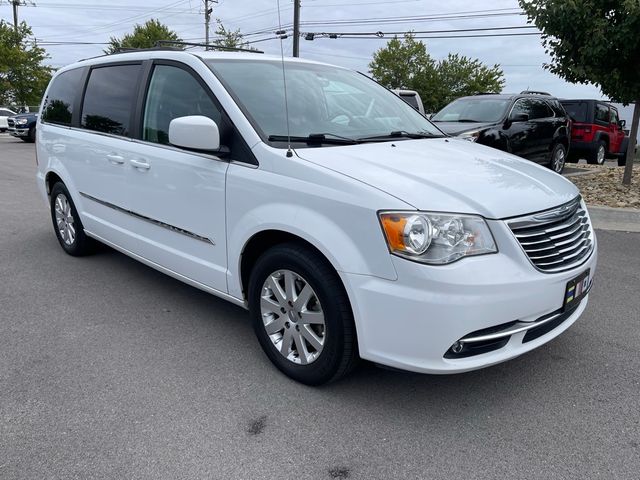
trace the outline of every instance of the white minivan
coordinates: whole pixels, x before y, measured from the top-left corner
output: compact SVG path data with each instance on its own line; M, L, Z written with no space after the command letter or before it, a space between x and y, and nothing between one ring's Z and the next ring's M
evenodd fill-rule
M503 152L447 136L403 100L360 73L322 63L250 53L190 52L153 50L116 54L83 61L58 70L45 93L37 130L38 186L49 207L57 239L67 254L87 255L97 240L175 278L248 309L261 347L278 369L298 381L316 385L344 376L360 357L387 366L423 373L465 372L508 360L542 345L566 330L585 310L596 264L596 240L585 205L574 185L549 170Z

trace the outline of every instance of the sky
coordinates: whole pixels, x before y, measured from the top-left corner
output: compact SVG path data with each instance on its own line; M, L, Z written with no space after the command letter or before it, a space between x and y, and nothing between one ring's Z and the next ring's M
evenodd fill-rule
M519 9L517 0L305 0L301 0L301 32L384 32L383 38L317 38L312 41L300 39L300 56L339 65L366 72L373 53L394 36L386 32L457 30L528 26L526 18ZM83 58L100 55L105 45L76 45L67 43L55 45L46 42L107 42L111 36L119 37L132 30L133 25L155 17L177 32L181 38L191 41L204 41L204 0L145 0L136 2L121 0L98 1L60 0L26 0L26 5L19 8L19 19L27 22L32 27L36 40L44 45L50 57L47 63L59 67ZM543 69L543 64L551 61L545 53L538 35L519 36L423 39L431 56L437 60L446 57L449 52L479 59L488 65L499 64L504 72L506 83L504 92L517 92L528 89L545 91L561 98L603 98L597 86L570 84ZM220 19L227 28L240 29L250 41L260 40L252 45L272 54L280 54L280 42L273 33L278 27L278 0L220 0L213 4L213 17ZM281 23L290 34L293 16L293 0L280 0ZM460 33L434 33L425 35L467 35L493 33L534 33L535 28L513 30L479 31ZM0 18L12 22L12 9L6 0L0 0ZM290 37L283 41L284 55L292 55L292 41ZM630 117L630 109L625 109L621 118Z

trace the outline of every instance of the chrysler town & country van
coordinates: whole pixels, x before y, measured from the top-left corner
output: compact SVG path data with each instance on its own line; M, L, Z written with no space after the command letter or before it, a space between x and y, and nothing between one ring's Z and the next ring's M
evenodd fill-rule
M248 309L261 347L280 371L306 384L321 384L346 374L358 358L401 369L427 373L465 372L511 359L542 345L566 330L585 310L596 264L597 244L587 210L575 186L552 171L498 150L447 136L407 103L362 74L328 64L249 53L153 51L116 54L83 61L58 70L44 95L37 131L38 186L49 208L57 239L66 252L77 257L89 253L97 240L175 278Z

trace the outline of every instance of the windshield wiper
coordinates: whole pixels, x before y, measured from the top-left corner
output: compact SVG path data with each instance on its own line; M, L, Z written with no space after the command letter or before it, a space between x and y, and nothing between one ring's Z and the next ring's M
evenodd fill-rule
M292 136L290 137L286 135L270 135L268 138L269 141L284 142L290 141L296 143L320 144L350 145L359 143L359 141L351 138L345 137L330 133L314 133L307 136Z
M395 138L422 139L427 138L437 138L442 136L424 132L413 132L413 133L405 131L392 131L392 132L385 134L373 136L358 138L358 141L362 142L373 141L382 141Z

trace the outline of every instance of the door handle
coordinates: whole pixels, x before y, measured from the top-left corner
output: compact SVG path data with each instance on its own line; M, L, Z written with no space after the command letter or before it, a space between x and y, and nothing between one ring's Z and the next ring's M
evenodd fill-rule
M148 170L151 168L150 164L143 160L130 159L130 164L135 168L141 170Z
M119 165L124 163L124 159L122 156L115 154L109 154L106 156L110 163L114 164Z

